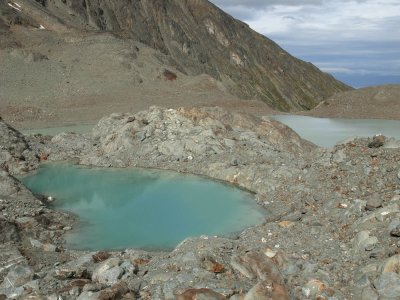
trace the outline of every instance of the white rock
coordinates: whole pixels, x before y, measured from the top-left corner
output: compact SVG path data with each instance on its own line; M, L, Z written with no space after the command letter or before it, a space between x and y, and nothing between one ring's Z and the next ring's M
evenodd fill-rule
M109 258L109 259L101 263L94 271L92 276L92 280L97 282L106 284L111 285L116 284L122 275L123 275L124 271L119 265L120 265L120 259L118 258Z
M264 252L267 257L272 258L276 256L277 252L270 249L268 249Z
M360 232L356 235L356 236L353 241L353 244L354 250L362 250L360 251L367 250L371 250L373 249L375 244L378 243L378 239L375 237L374 236L370 237L369 232L370 231L365 230Z

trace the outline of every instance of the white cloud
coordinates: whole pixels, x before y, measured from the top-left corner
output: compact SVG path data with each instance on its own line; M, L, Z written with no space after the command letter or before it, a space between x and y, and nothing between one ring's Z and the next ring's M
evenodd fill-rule
M400 40L400 35L397 28L400 23L400 2L396 3L392 1L376 1L370 0L365 2L347 1L324 1L322 5L304 6L294 6L279 5L267 6L263 10L256 12L253 19L247 21L250 26L257 31L269 36L276 36L285 37L289 40L306 40L314 43L319 41L334 40L349 41L354 40L368 40L373 41L386 40Z
M210 1L221 7L225 7L244 6L256 9L265 7L273 5L282 5L295 6L313 4L321 4L323 0L215 0Z

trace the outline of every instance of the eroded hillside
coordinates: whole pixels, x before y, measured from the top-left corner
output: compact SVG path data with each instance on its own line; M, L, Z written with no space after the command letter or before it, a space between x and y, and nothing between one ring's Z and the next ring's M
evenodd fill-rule
M57 89L56 95L46 94L44 98L65 100L86 97L103 98L118 104L119 99L126 99L144 83L157 88L157 78L165 67L181 76L191 78L204 74L215 81L218 89L244 99L260 99L273 108L286 111L312 108L324 99L338 92L349 88L310 64L296 59L270 40L252 30L245 24L231 17L207 1L129 1L87 0L49 1L18 0L2 2L0 9L0 25L2 44L2 82L6 83L0 101L16 102L14 98L20 98L29 103L27 93L34 99L47 88L55 89L47 77L55 78L63 90ZM141 62L136 61L137 49L147 48L152 54ZM23 93L14 95L10 85ZM21 61L15 60L22 57L14 51L24 52ZM87 85L92 87L98 92L91 92ZM57 79L58 68L62 74ZM74 74L75 80L67 79ZM148 67L145 73L141 66ZM33 60L36 64L26 65ZM109 93L110 88L117 93ZM35 99L32 106L40 100Z

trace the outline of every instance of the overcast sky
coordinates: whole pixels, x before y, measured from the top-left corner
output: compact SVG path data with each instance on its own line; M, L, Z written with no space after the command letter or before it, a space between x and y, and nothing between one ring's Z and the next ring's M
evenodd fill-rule
M400 83L400 0L210 0L215 4L236 18L248 23L251 28L273 40L286 50L295 56L311 62L324 71L331 73L337 78L355 87L392 83Z

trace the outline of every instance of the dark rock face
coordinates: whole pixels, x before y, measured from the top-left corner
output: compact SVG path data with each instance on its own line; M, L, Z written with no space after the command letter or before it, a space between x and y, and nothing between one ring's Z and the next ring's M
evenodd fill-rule
M29 145L22 134L16 130L0 119L0 170L4 169L11 172L9 173L18 173L21 171L25 171L33 167L34 162L38 161L34 152L31 150Z
M378 148L383 146L385 142L385 136L381 135L376 135L375 137L374 135L372 142L371 141L368 145L369 148Z
M310 109L326 98L337 92L350 89L349 87L320 71L313 65L294 58L272 41L253 31L245 24L233 18L205 0L192 1L170 0L150 1L74 0L38 1L62 22L76 28L104 31L123 32L134 39L168 55L171 65L185 74L194 75L205 73L223 82L230 92L244 98L256 98L261 99L274 108L281 110L289 110Z
M0 219L0 243L7 243L5 242L15 241L19 239L19 236L15 224L13 224L3 219Z

